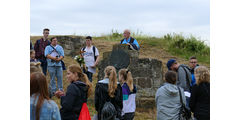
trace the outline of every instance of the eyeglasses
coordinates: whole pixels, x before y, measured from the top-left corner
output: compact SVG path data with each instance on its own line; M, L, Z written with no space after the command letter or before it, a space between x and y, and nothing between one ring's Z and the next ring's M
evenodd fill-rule
M49 34L49 32L45 32L44 34Z
M191 62L189 63L193 63L193 64L198 62Z

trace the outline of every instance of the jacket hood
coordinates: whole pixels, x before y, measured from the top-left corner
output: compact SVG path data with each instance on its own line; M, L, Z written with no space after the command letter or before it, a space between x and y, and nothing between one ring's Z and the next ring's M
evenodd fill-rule
M176 85L168 83L164 83L164 85L162 89L166 92L163 92L170 95L176 95L180 92L179 91Z
M72 83L75 84L79 89L84 91L85 92L89 91L88 90L88 87L84 82L80 81L76 81Z

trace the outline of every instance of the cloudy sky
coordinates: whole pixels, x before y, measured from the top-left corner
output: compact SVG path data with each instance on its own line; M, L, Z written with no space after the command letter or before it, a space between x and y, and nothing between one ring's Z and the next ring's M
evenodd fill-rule
M143 34L159 37L164 35L168 33L181 33L184 35L188 36L191 34L198 38L205 40L210 40L210 0L138 0L30 0L30 31L31 35L42 35L42 29L47 27L51 29L50 34L59 35L87 35L98 36L104 34L110 34L112 29L116 30L120 32L127 28L134 32L140 32Z

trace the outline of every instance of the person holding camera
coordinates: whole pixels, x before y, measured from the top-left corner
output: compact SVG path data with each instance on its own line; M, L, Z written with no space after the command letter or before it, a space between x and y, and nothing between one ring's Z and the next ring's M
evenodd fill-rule
M58 91L59 90L63 91L63 73L61 61L64 57L64 52L63 47L57 44L57 38L55 37L50 38L51 44L46 47L45 50L45 56L47 57L48 71L50 75L50 97L52 97L55 93L57 90L57 87L58 87ZM56 88L55 77L57 78L57 82L58 86L57 86Z

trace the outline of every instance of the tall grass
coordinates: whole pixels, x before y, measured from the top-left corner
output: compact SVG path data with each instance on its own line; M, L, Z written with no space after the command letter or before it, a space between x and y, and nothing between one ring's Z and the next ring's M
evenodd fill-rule
M167 40L169 45L168 47L168 51L173 54L184 58L187 59L192 56L196 56L200 62L208 63L209 65L210 61L210 47L203 42L205 41L202 41L191 35L190 37L184 37L183 35L179 34L168 34L163 36L164 40Z
M194 56L196 56L199 62L204 62L202 63L210 64L210 47L204 43L205 42L191 35L190 37L183 36L182 34L178 34L174 33L170 34L167 34L162 37L153 37L148 35L144 35L140 32L134 33L134 32L130 35L137 39L138 43L139 41L140 46L145 46L145 45L158 48L163 49L175 56L180 57L185 59L189 59L189 57ZM119 43L122 38L123 40L123 34L118 32L117 30L112 30L110 34L109 35L101 36L106 39L104 40L113 41L119 41Z

